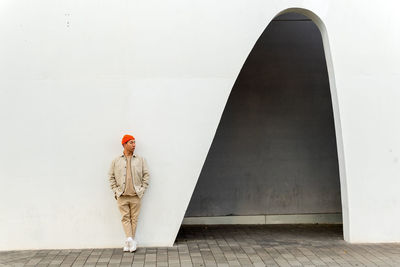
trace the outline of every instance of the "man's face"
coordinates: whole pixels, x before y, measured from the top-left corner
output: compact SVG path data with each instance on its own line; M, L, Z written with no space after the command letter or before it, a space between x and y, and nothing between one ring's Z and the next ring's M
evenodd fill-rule
M135 140L129 140L128 142L124 144L124 148L130 152L134 153L133 152L135 149L136 143L135 145Z

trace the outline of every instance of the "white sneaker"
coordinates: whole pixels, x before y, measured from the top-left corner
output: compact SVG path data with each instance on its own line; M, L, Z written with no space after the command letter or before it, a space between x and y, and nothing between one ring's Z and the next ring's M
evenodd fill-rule
M132 252L135 252L137 248L137 242L134 238L131 242L130 250L128 251Z
M128 237L125 242L125 246L123 247L123 251L126 252L130 251L132 246L132 241L133 241L132 237Z
M125 246L123 247L123 251L126 252L130 251L130 243L127 239L125 242Z

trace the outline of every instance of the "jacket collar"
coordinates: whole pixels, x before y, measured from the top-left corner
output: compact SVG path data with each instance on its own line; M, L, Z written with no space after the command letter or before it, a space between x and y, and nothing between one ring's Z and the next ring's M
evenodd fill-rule
M125 157L124 153L122 153L120 157L123 158ZM133 157L137 157L137 156L134 152L132 156Z

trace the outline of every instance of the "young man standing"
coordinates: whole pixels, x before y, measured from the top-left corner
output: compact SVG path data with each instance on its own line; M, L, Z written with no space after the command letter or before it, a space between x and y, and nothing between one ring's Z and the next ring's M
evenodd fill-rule
M137 246L137 242L135 236L137 221L140 209L141 199L149 183L149 174L146 162L143 158L134 153L135 147L136 145L134 136L126 135L122 139L122 144L124 149L123 154L113 160L109 172L109 177L110 185L118 204L118 206L122 216L121 222L127 239L123 248L123 251L135 252Z

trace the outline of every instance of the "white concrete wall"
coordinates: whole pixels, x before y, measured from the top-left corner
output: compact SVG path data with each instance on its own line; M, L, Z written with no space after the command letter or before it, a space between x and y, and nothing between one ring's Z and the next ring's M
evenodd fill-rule
M345 239L351 242L365 242L400 241L400 195L397 191L400 186L400 127L398 122L400 94L400 41L398 7L397 1L294 0L256 1L131 1L89 0L85 1L59 0L18 1L2 0L0 6L0 250L56 248L119 247L124 239L118 211L106 177L111 159L121 152L120 137L131 132L137 139L137 152L147 159L151 172L151 184L143 200L137 235L140 246L168 246L173 244L231 88L246 58L257 39L274 16L289 8L299 8L315 20L322 32L328 61L338 143Z

